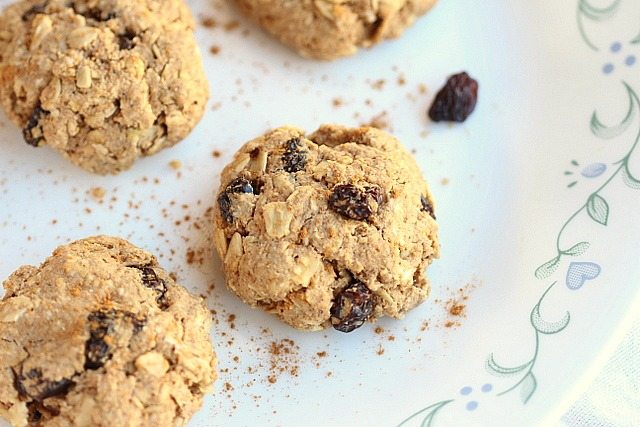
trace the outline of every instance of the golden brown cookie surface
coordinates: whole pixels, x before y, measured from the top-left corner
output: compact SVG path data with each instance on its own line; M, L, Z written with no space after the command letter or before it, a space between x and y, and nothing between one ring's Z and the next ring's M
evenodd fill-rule
M101 174L117 173L130 167L138 157L151 155L184 139L202 117L208 97L208 87L193 34L194 24L189 10L182 0L74 0L23 0L8 7L0 16L0 104L14 122L22 128L25 141L32 146L49 145L84 169Z
M130 425L137 426L184 425L200 406L215 377L216 359L209 338L210 314L202 302L173 281L150 254L121 239L101 236L77 241L58 248L40 267L22 266L4 282L6 294L0 304L0 415L16 426L36 425L53 426L85 425L100 426Z
M242 10L266 30L281 41L295 50L302 56L320 59L334 59L355 54L359 48L371 46L385 39L396 38L420 16L427 12L437 0L299 0L295 1L285 0L237 0Z
M278 128L244 145L223 172L215 212L214 243L223 262L227 285L248 304L278 315L285 322L299 329L317 330L332 325L342 331L354 330L365 321L384 316L400 317L428 297L429 285L423 274L426 267L440 253L431 194L415 161L396 139L385 132L372 128L351 129L328 125L309 135L294 127Z

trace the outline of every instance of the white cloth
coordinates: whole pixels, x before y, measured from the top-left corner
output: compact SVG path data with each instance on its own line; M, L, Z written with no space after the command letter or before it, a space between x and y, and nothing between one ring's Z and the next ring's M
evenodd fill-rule
M563 417L558 427L640 427L640 319L639 317L616 352L607 363L603 370L586 392L571 408Z

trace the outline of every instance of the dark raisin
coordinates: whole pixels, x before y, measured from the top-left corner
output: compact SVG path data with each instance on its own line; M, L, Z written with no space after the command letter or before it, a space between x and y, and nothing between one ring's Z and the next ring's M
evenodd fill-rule
M166 282L158 277L154 269L148 266L137 266L133 268L139 269L142 274L142 282L144 286L153 290L157 293L156 301L161 309L165 309L169 307L169 304L166 297L167 287Z
M43 378L41 370L37 369L32 369L24 375L18 374L12 369L14 380L14 387L20 396L26 398L30 398L41 401L51 397L63 396L67 394L75 382L68 378L64 378L60 380L52 381Z
M231 211L232 203L230 196L230 194L254 194L259 195L263 185L262 181L256 180L251 181L244 178L238 177L231 181L217 199L219 208L222 215L226 222L231 223L233 222L233 215Z
M229 183L225 190L228 193L253 193L254 191L251 181L244 178L236 178Z
M303 170L305 168L307 161L307 154L305 150L303 150L304 145L301 142L299 138L294 138L284 143L285 150L282 156L283 167L286 172L293 173Z
M437 219L436 218L433 206L431 202L428 198L423 195L421 195L421 206L422 204L421 210L428 213L433 219Z
M442 121L464 122L473 111L476 105L478 93L478 83L465 72L463 72L450 77L444 87L438 92L434 101L428 112L429 117L435 122Z
M372 313L374 308L373 295L367 286L361 282L356 280L345 288L334 298L334 302L330 310L332 327L339 331L347 333L352 331L362 326Z
M33 425L33 424L37 425L42 419L43 415L41 411L41 404L32 401L32 402L27 403L28 415L28 419L29 425Z
M49 112L44 110L38 105L34 110L26 125L23 129L22 133L24 139L26 143L35 147L38 147L40 142L44 139L42 128L39 123L41 118L49 114Z
M36 5L27 10L22 16L22 20L25 22L29 21L32 18L36 15L44 13L47 5L46 1L45 3L38 5Z
M109 335L113 334L114 327L118 314L117 310L99 310L91 313L88 316L90 336L85 345L85 369L96 370L102 367L112 356L110 347L106 340Z
M38 395L33 397L38 400L43 400L51 397L64 396L68 393L72 386L76 385L73 380L66 378L62 379L57 381L52 381L44 382L42 387L40 390Z
M366 187L364 191L351 184L344 184L335 186L328 201L329 207L336 212L347 218L357 220L365 220L375 213L384 200L384 197L381 189L377 187Z
M25 386L23 382L24 378L20 375L12 368L11 369L13 376L13 383L14 389L19 393L17 394L21 397L28 397L28 394Z
M134 40L136 36L136 34L132 31L128 29L122 34L118 35L118 39L119 47L122 50L131 50L135 45L136 44Z
M233 223L233 215L231 211L231 207L232 203L228 193L224 190L219 196L217 200L220 212L222 216L227 223Z

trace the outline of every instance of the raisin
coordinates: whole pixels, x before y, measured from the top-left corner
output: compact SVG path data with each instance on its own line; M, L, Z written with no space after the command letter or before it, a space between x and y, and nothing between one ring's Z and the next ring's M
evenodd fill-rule
M421 195L421 206L422 204L421 210L428 213L435 221L436 218L433 206L431 202L428 198L423 195Z
M464 122L473 111L476 105L478 92L478 83L465 72L451 76L443 88L438 92L434 101L429 110L428 115L434 122L445 121Z
M352 331L362 326L372 313L374 308L373 295L367 286L359 281L355 280L338 294L335 298L330 311L331 317L331 321L333 328L339 331L347 333Z
M133 313L126 311L114 309L102 309L91 312L88 316L89 338L85 344L85 360L84 369L96 370L102 367L112 356L112 350L109 344L113 339L108 336L113 335L117 322L124 322L131 326L133 333L137 333L143 328L146 323L146 318L142 316L137 316Z
M43 378L41 370L37 369L31 369L26 375L18 374L13 369L14 381L14 387L20 396L32 398L37 401L42 401L48 398L54 397L65 396L76 383L67 377L56 381L50 381Z
M156 301L161 309L165 309L169 307L169 304L167 300L166 295L167 289L166 282L158 277L154 269L148 266L137 266L133 267L141 271L142 275L142 282L144 286L153 290L157 293Z
M36 5L27 10L22 16L22 21L26 22L33 18L36 15L44 13L47 6L47 2L44 3L39 5Z
M42 420L43 416L41 409L41 404L32 401L32 402L27 403L28 415L28 421L31 425L35 424L36 425Z
M101 368L112 356L110 347L106 340L109 335L113 334L114 327L118 314L116 310L99 310L91 313L88 316L90 336L85 345L85 369L94 370Z
M42 387L38 395L33 397L38 400L43 400L48 398L53 397L65 396L69 391L75 384L72 380L67 378L62 379L57 381L52 381L44 382Z
M364 188L364 191L351 184L344 184L335 186L328 201L329 207L336 212L347 218L361 221L367 219L375 213L384 200L382 190L378 187L373 186ZM377 203L377 207L373 204Z
M15 371L15 369L11 368L11 369L13 376L13 384L14 388L18 393L19 396L24 397L28 397L28 394L25 386L23 382L24 378Z
M244 178L236 178L230 182L226 188L225 191L229 193L253 193L254 191L251 181Z
M282 156L283 167L286 172L293 173L303 170L305 168L307 161L307 153L302 148L304 147L299 138L294 138L284 143L285 150Z
M230 194L254 194L259 195L261 191L263 184L261 181L255 180L251 181L247 179L239 177L231 181L217 199L221 214L227 223L233 223L233 215L231 211L231 207L232 203Z
M129 29L126 29L125 33L118 35L118 42L120 50L131 50L136 44L134 40L136 36L134 32Z
M233 223L233 215L231 211L231 207L232 203L228 193L224 190L219 196L217 200L220 211L222 216L227 223Z
M35 147L38 147L40 142L44 139L41 127L39 123L42 117L47 115L50 113L42 109L39 104L34 110L25 127L22 132L24 139L26 143Z

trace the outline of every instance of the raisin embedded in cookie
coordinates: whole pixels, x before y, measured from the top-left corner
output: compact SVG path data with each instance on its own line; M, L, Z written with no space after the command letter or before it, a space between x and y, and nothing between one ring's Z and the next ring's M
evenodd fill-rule
M236 0L242 10L270 33L295 50L302 56L328 60L355 54L359 48L371 46L385 39L396 38L420 16L427 12L437 0L313 0Z
M40 267L22 266L4 282L6 294L0 303L0 415L16 426L171 426L184 425L200 406L215 377L216 358L209 340L210 314L202 302L173 281L150 254L121 239L109 237L93 237L59 247Z
M310 136L293 127L282 127L245 144L223 172L215 210L214 244L223 262L228 287L247 303L275 314L291 326L305 330L317 330L331 326L340 331L349 332L381 316L401 317L429 296L429 286L423 271L440 254L433 198L415 161L397 139L378 129L367 127L352 129L326 124Z
M74 163L87 170L101 174L114 174L129 168L137 158L153 154L184 139L202 117L208 97L208 86L193 34L194 24L189 10L182 0L22 0L8 7L0 16L0 104L15 123L21 127L25 142L35 147L47 145L59 151Z

